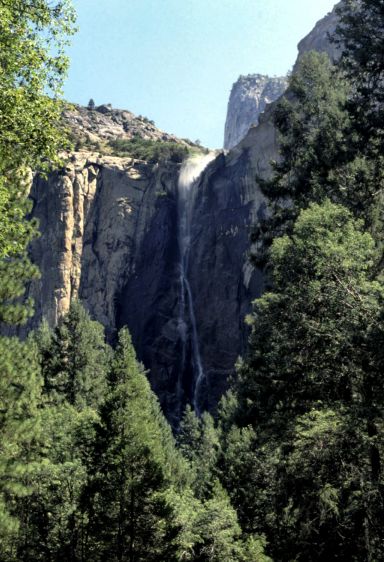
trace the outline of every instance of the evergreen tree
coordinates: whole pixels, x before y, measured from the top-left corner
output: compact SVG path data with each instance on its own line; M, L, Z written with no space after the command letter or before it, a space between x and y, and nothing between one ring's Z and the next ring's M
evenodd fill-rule
M249 535L245 537L242 536L236 513L230 502L228 495L218 481L216 480L212 488L210 498L203 501L198 500L190 488L185 488L181 493L177 493L172 489L167 492L167 497L173 511L172 520L177 532L172 542L175 547L175 561L189 560L196 562L270 562L264 551L266 543L262 537Z
M69 311L60 321L52 336L51 343L42 350L45 355L43 370L47 392L59 399L67 399L69 403L80 409L87 406L97 409L104 400L107 390L107 375L111 358L110 347L106 344L103 327L97 322L93 321L79 302L72 302Z
M81 498L88 481L92 449L99 418L96 411L86 407L79 412L66 402L56 405L49 405L42 410L40 418L41 438L38 443L39 462L29 476L30 494L17 506L21 521L18 539L17 560L21 561L86 562L85 554L86 528L87 519L82 507Z
M270 457L271 451L269 446L265 444L263 449L259 448L255 431L251 426L239 428L233 425L225 435L225 442L223 446L223 454L220 460L220 478L228 492L233 506L236 510L242 530L248 535L265 532L265 525L266 519L271 518L271 506L273 494L274 483L271 479L273 468Z
M269 195L282 198L293 197L293 204L302 208L312 201L319 201L340 187L331 172L338 167L345 157L346 148L343 142L343 133L348 121L348 115L344 108L349 90L349 85L330 61L326 54L313 51L307 53L300 59L297 70L290 76L288 92L278 102L274 111L274 122L279 132L279 145L281 157L274 165L274 175L271 180L264 183Z
M383 43L382 39L384 28L384 4L382 0L347 0L338 5L337 10L340 21L335 33L331 38L338 45L342 52L339 67L351 84L350 92L344 106L349 115L349 125L345 131L345 141L349 148L349 163L345 177L350 184L350 192L355 191L360 212L369 218L367 224L383 252L384 238L383 217L384 195L384 160L383 151L384 143L383 110L384 94L383 77L384 79Z
M189 462L191 467L193 476L192 486L195 493L200 500L211 496L212 489L215 479L214 469L219 455L219 448L220 446L218 434L212 417L209 413L205 412L200 419L195 414L191 407L188 404L181 421L177 440L179 448L184 456Z
M358 560L382 558L380 521L384 515L381 468L382 446L379 439L382 425L382 381L379 375L382 364L375 342L382 331L381 315L384 286L370 278L377 255L372 237L361 231L362 223L355 221L346 209L326 201L321 205L313 204L301 213L294 226L292 235L276 239L272 246L271 257L274 274L274 292L265 294L256 304L255 321L249 358L240 369L237 391L238 405L235 421L241 426L252 425L255 433L240 435L245 445L236 453L237 443L228 446L226 465L233 470L236 466L235 455L242 457L250 468L252 476L232 477L236 488L231 494L237 507L242 492L241 520L253 530L265 530L275 559L317 560L332 559ZM261 484L255 494L247 486L250 478ZM257 456L253 470L251 462Z
M9 562L17 560L17 539L20 527L20 513L18 509L20 499L31 494L30 479L35 467L39 460L36 446L41 434L38 412L41 400L41 391L42 383L36 347L29 344L23 343L14 338L0 338L0 369L1 373L0 382L0 559Z
M170 508L164 494L169 484L167 477L166 461L168 454L164 446L163 428L157 421L154 410L152 393L143 370L137 362L128 331L124 328L120 333L111 373L111 391L102 412L103 426L99 433L96 450L96 469L91 487L90 520L90 545L89 556L92 560L145 561L171 559L171 540L167 537Z
M355 216L364 220L366 226L382 244L383 235L381 189L384 180L383 171L383 158L379 151L369 151L366 140L362 143L357 141L360 137L358 124L350 107L350 101L354 87L339 67L333 65L325 53L309 52L302 57L294 74L290 77L288 90L274 108L274 123L279 134L280 159L272 164L274 173L268 181L259 180L260 185L270 199L273 212L253 233L252 237L258 248L254 260L265 263L272 240L277 236L290 231L298 213L312 202L322 202L326 197L349 208Z
M356 390L354 378L359 370L364 359L362 352L366 347L365 339L376 322L381 304L381 285L374 281L370 281L369 276L378 258L373 240L369 234L361 232L362 223L354 221L346 209L326 201L321 205L313 205L301 214L295 224L292 236L279 238L273 243L271 257L274 274L274 292L265 294L262 298L255 302L257 326L253 333L252 350L252 364L245 365L241 371L241 377L248 378L247 369L251 368L249 383L245 385L249 405L244 401L238 406L246 418L248 411L266 421L277 406L282 414L292 408L296 413L301 408L305 409L316 400L339 400L348 401ZM250 392L255 392L256 402L249 402ZM302 372L311 373L310 379L303 377ZM339 365L336 374L334 365Z
M28 345L37 345L41 367L45 382L45 399L39 417L40 437L35 443L36 464L29 476L29 493L25 500L18 502L18 513L21 520L22 533L18 535L17 546L18 560L34 560L71 561L84 559L86 532L86 514L82 509L81 500L91 466L96 427L99 423L98 407L104 400L107 389L106 382L112 351L105 343L102 325L92 321L80 304L74 303L55 331L51 332L45 322L28 340Z
M384 47L383 43L384 25L384 0L346 0L338 6L337 11L340 21L333 40L342 50L341 67L353 85L352 94L348 101L348 108L353 116L353 125L357 135L357 140L362 151L373 150L377 155L377 149L382 150L384 139L384 129L383 125L384 111Z

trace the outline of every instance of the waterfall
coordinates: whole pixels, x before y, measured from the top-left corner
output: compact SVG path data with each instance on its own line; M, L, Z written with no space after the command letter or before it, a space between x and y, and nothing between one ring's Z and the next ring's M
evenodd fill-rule
M191 230L196 191L200 177L207 166L215 157L215 152L191 157L183 163L180 173L178 184L178 211L179 223L178 232L180 280L180 291L178 327L182 343L182 351L179 387L181 386L180 380L186 367L186 351L190 339L192 358L192 368L194 376L193 384L192 403L197 415L200 415L199 402L199 391L204 378L204 370L201 355L194 306L194 301L188 277L189 256L191 244Z

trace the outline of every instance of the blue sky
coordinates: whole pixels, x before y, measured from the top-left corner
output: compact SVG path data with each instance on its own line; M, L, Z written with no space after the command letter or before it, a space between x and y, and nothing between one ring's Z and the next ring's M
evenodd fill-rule
M110 103L115 107L124 108L154 120L162 130L195 140L199 139L204 145L214 148L222 147L227 102L232 84L240 74L259 73L274 75L285 75L295 61L298 41L311 30L316 21L333 8L334 0L73 0L78 14L79 31L70 47L71 68L65 89L65 96L69 101L86 104L92 96L97 104Z

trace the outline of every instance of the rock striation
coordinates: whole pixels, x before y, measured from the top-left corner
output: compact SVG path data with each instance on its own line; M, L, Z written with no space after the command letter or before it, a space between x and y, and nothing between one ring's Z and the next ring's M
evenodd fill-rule
M275 101L283 94L287 87L287 77L270 77L258 74L251 74L246 76L240 76L238 80L233 84L228 104L227 116L225 125L224 144L224 149L229 150L238 144L246 135L251 126L258 126L260 114L264 112L267 105Z
M168 163L152 165L127 158L99 157L93 153L79 152L73 154L65 169L45 179L36 177L31 194L34 203L33 216L40 221L41 236L31 245L31 254L41 271L41 279L30 284L29 295L35 299L36 314L28 329L37 325L43 317L53 326L61 315L66 312L72 299L79 298L94 317L105 326L109 339L113 341L119 328L125 325L129 327L140 359L149 370L150 380L170 420L176 423L186 402L193 398L193 373L186 368L180 378L180 361L183 342L178 323L180 307L180 248L178 242L178 182L180 165ZM188 265L188 277L193 298L201 356L205 374L200 396L201 408L213 409L226 386L226 381L238 356L245 350L248 333L243 319L250 310L252 298L261 294L263 287L262 272L251 268L248 263L250 227L267 212L266 202L260 191L255 191L254 177L256 172L268 173L269 159L275 143L269 144L265 140L266 150L261 158L253 152L252 140L239 151L228 155L220 154L209 164L196 187ZM254 132L257 136L268 136L269 124ZM186 350L187 364L192 365L188 359L191 348Z
M31 193L34 204L33 215L39 220L41 235L31 246L31 255L40 268L41 279L31 284L30 295L34 297L36 305L35 325L43 316L51 325L55 325L59 317L67 311L73 298L81 298L95 317L105 326L108 334L113 335L116 324L116 301L127 277L134 273L144 239L156 212L161 213L168 204L168 195L175 193L178 170L174 164L152 165L126 158L100 157L96 154L80 152L73 154L65 169L59 173L52 174L48 179L36 177Z

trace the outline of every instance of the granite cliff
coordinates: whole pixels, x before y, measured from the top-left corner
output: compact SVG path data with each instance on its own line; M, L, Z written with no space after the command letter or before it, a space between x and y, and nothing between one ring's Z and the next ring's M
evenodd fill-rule
M155 164L83 152L73 154L65 170L46 179L36 178L31 193L34 203L33 215L40 220L41 236L32 244L31 253L41 272L41 279L31 284L29 293L36 301L36 314L28 329L45 317L51 325L55 325L59 317L68 310L71 299L80 298L93 317L103 324L111 341L121 326L128 324L140 359L150 371L150 379L170 419L176 421L186 400L193 400L194 380L191 340L190 336L185 347L186 359L183 369L180 364L184 337L179 328L180 293L180 249L178 244L179 200L178 181L181 165L169 163ZM268 171L270 151L266 149L262 159L254 153L251 138L248 145L228 155L220 154L213 158L203 175L197 180L190 240L188 271L204 371L204 379L199 396L199 408L213 408L225 387L226 380L239 354L244 351L247 339L247 330L243 321L250 308L250 301L262 291L262 274L248 265L249 233L252 224L266 212L266 203L260 192L255 192L254 179L256 172ZM257 136L270 134L259 128L252 133ZM190 335L192 327L188 321L187 330Z
M238 358L246 349L248 333L244 318L251 308L251 303L263 290L263 273L249 264L249 234L252 227L268 213L268 204L256 182L256 176L267 177L270 173L270 161L278 156L278 144L269 109L260 115L258 125L250 127L244 138L230 152L211 155L205 170L189 184L189 211L191 215L187 231L180 228L183 219L179 175L184 164L166 159L156 162L112 155L110 141L120 137L126 140L139 137L151 141L171 142L194 150L191 144L160 131L149 121L102 105L95 113L77 107L66 117L79 142L78 150L71 155L65 168L46 179L35 177L31 195L34 203L33 216L39 219L41 235L31 246L32 259L41 267L41 279L32 283L28 292L36 300L36 314L27 328L35 327L44 316L52 326L69 307L71 299L79 297L94 318L104 324L109 339L113 341L119 328L125 324L129 327L139 357L149 371L149 377L169 419L176 424L185 401L192 401L199 410L214 409ZM309 36L308 44L327 50L326 24L323 19ZM188 250L181 249L180 238L181 229L187 238ZM325 19L333 26L335 17L331 14Z
M261 116L268 106L284 94L288 83L287 77L270 77L258 74L252 74L245 76L240 76L237 81L233 84L229 99L225 126L224 141L224 149L228 150L237 145L247 134L250 128L258 125ZM337 4L334 9L318 22L310 33L299 42L298 49L298 58L293 68L294 72L301 57L304 53L313 50L327 53L333 61L337 60L340 51L329 40L328 34L332 34L335 30L338 20L336 13Z
M229 99L225 126L224 143L224 149L229 150L238 144L246 135L250 127L258 125L260 116L264 111L267 105L275 101L283 94L287 87L287 78L283 77L270 77L258 74L252 74L245 76L241 76L233 85Z

